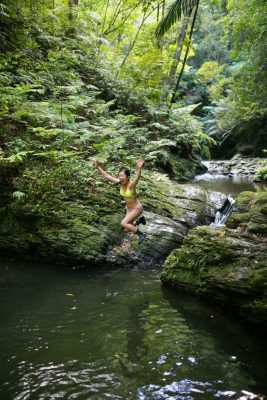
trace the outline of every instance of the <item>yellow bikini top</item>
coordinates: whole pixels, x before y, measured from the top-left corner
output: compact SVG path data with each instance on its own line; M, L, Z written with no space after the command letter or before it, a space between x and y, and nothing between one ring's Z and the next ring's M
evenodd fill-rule
M135 197L135 194L134 196L128 188L125 193L122 188L121 186L120 191L120 195L126 198L131 198Z

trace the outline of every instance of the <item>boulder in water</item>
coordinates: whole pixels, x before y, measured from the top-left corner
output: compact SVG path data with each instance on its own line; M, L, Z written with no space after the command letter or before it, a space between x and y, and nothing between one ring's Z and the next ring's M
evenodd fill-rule
M180 290L202 295L222 304L229 309L235 311L241 317L250 322L260 325L266 329L267 325L267 232L266 228L267 218L266 206L267 202L267 192L253 193L242 193L237 199L235 214L230 219L226 226L216 227L206 226L200 226L190 230L183 243L182 247L173 251L166 260L161 276L163 283ZM234 229L227 226L236 227Z

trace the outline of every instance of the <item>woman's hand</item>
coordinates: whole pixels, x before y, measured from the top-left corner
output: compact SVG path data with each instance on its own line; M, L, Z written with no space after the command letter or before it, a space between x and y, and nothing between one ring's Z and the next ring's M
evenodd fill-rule
M144 163L144 159L142 158L140 158L137 162L137 167L141 169Z

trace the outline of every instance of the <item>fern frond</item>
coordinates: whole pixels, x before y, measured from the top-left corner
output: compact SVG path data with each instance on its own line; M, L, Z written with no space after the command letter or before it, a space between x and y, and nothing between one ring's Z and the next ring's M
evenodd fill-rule
M197 0L175 0L171 5L167 13L160 22L156 30L156 37L158 38L164 35L171 27L173 25L179 20L181 19L182 14L185 14L197 4Z
M15 198L13 199L20 201L18 200L22 200L25 196L25 193L20 191L16 191L12 193L12 198Z

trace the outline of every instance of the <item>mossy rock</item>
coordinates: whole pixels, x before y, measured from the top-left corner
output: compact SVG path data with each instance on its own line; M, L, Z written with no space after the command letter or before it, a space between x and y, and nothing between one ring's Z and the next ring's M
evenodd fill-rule
M105 261L110 262L110 255L114 248L120 248L124 241L125 234L121 228L120 222L124 216L123 212L124 204L119 196L118 187L110 184L100 182L94 191L80 192L75 197L69 198L65 195L62 197L48 193L39 200L27 198L22 202L14 201L2 210L3 222L0 227L0 250L6 254L22 255L70 264L77 263L102 265ZM146 226L142 228L149 235L141 247L134 240L132 244L133 252L116 255L114 263L129 265L148 260L152 261L165 258L174 248L180 245L189 228L211 222L218 208L220 209L227 196L210 192L193 185L180 185L172 181L165 175L156 173L143 174L138 187L138 197L144 206L145 214L148 221Z
M267 192L263 191L261 192L243 192L237 197L233 212L226 224L229 228L236 228L241 225L250 232L267 235Z
M233 213L227 221L226 225L230 228L239 228L237 227L242 226L246 229L248 225L248 223L250 219L250 213Z
M198 159L185 158L180 156L178 152L167 152L158 152L157 157L156 166L160 168L164 171L168 173L169 176L173 179L181 181L187 181L193 179L197 172L198 173L203 172L207 169L201 163Z
M266 304L262 299L266 299L267 291L267 238L239 230L234 230L223 227L216 227L203 226L192 229L184 240L182 247L173 251L166 260L161 276L163 283L176 289L202 295L220 303L236 312L248 321L255 321L267 328L266 318L256 318L257 315L265 314ZM247 314L243 311L247 309Z
M245 213L250 211L253 200L256 194L257 193L249 191L246 191L242 192L237 196L235 204L235 208L241 213Z

